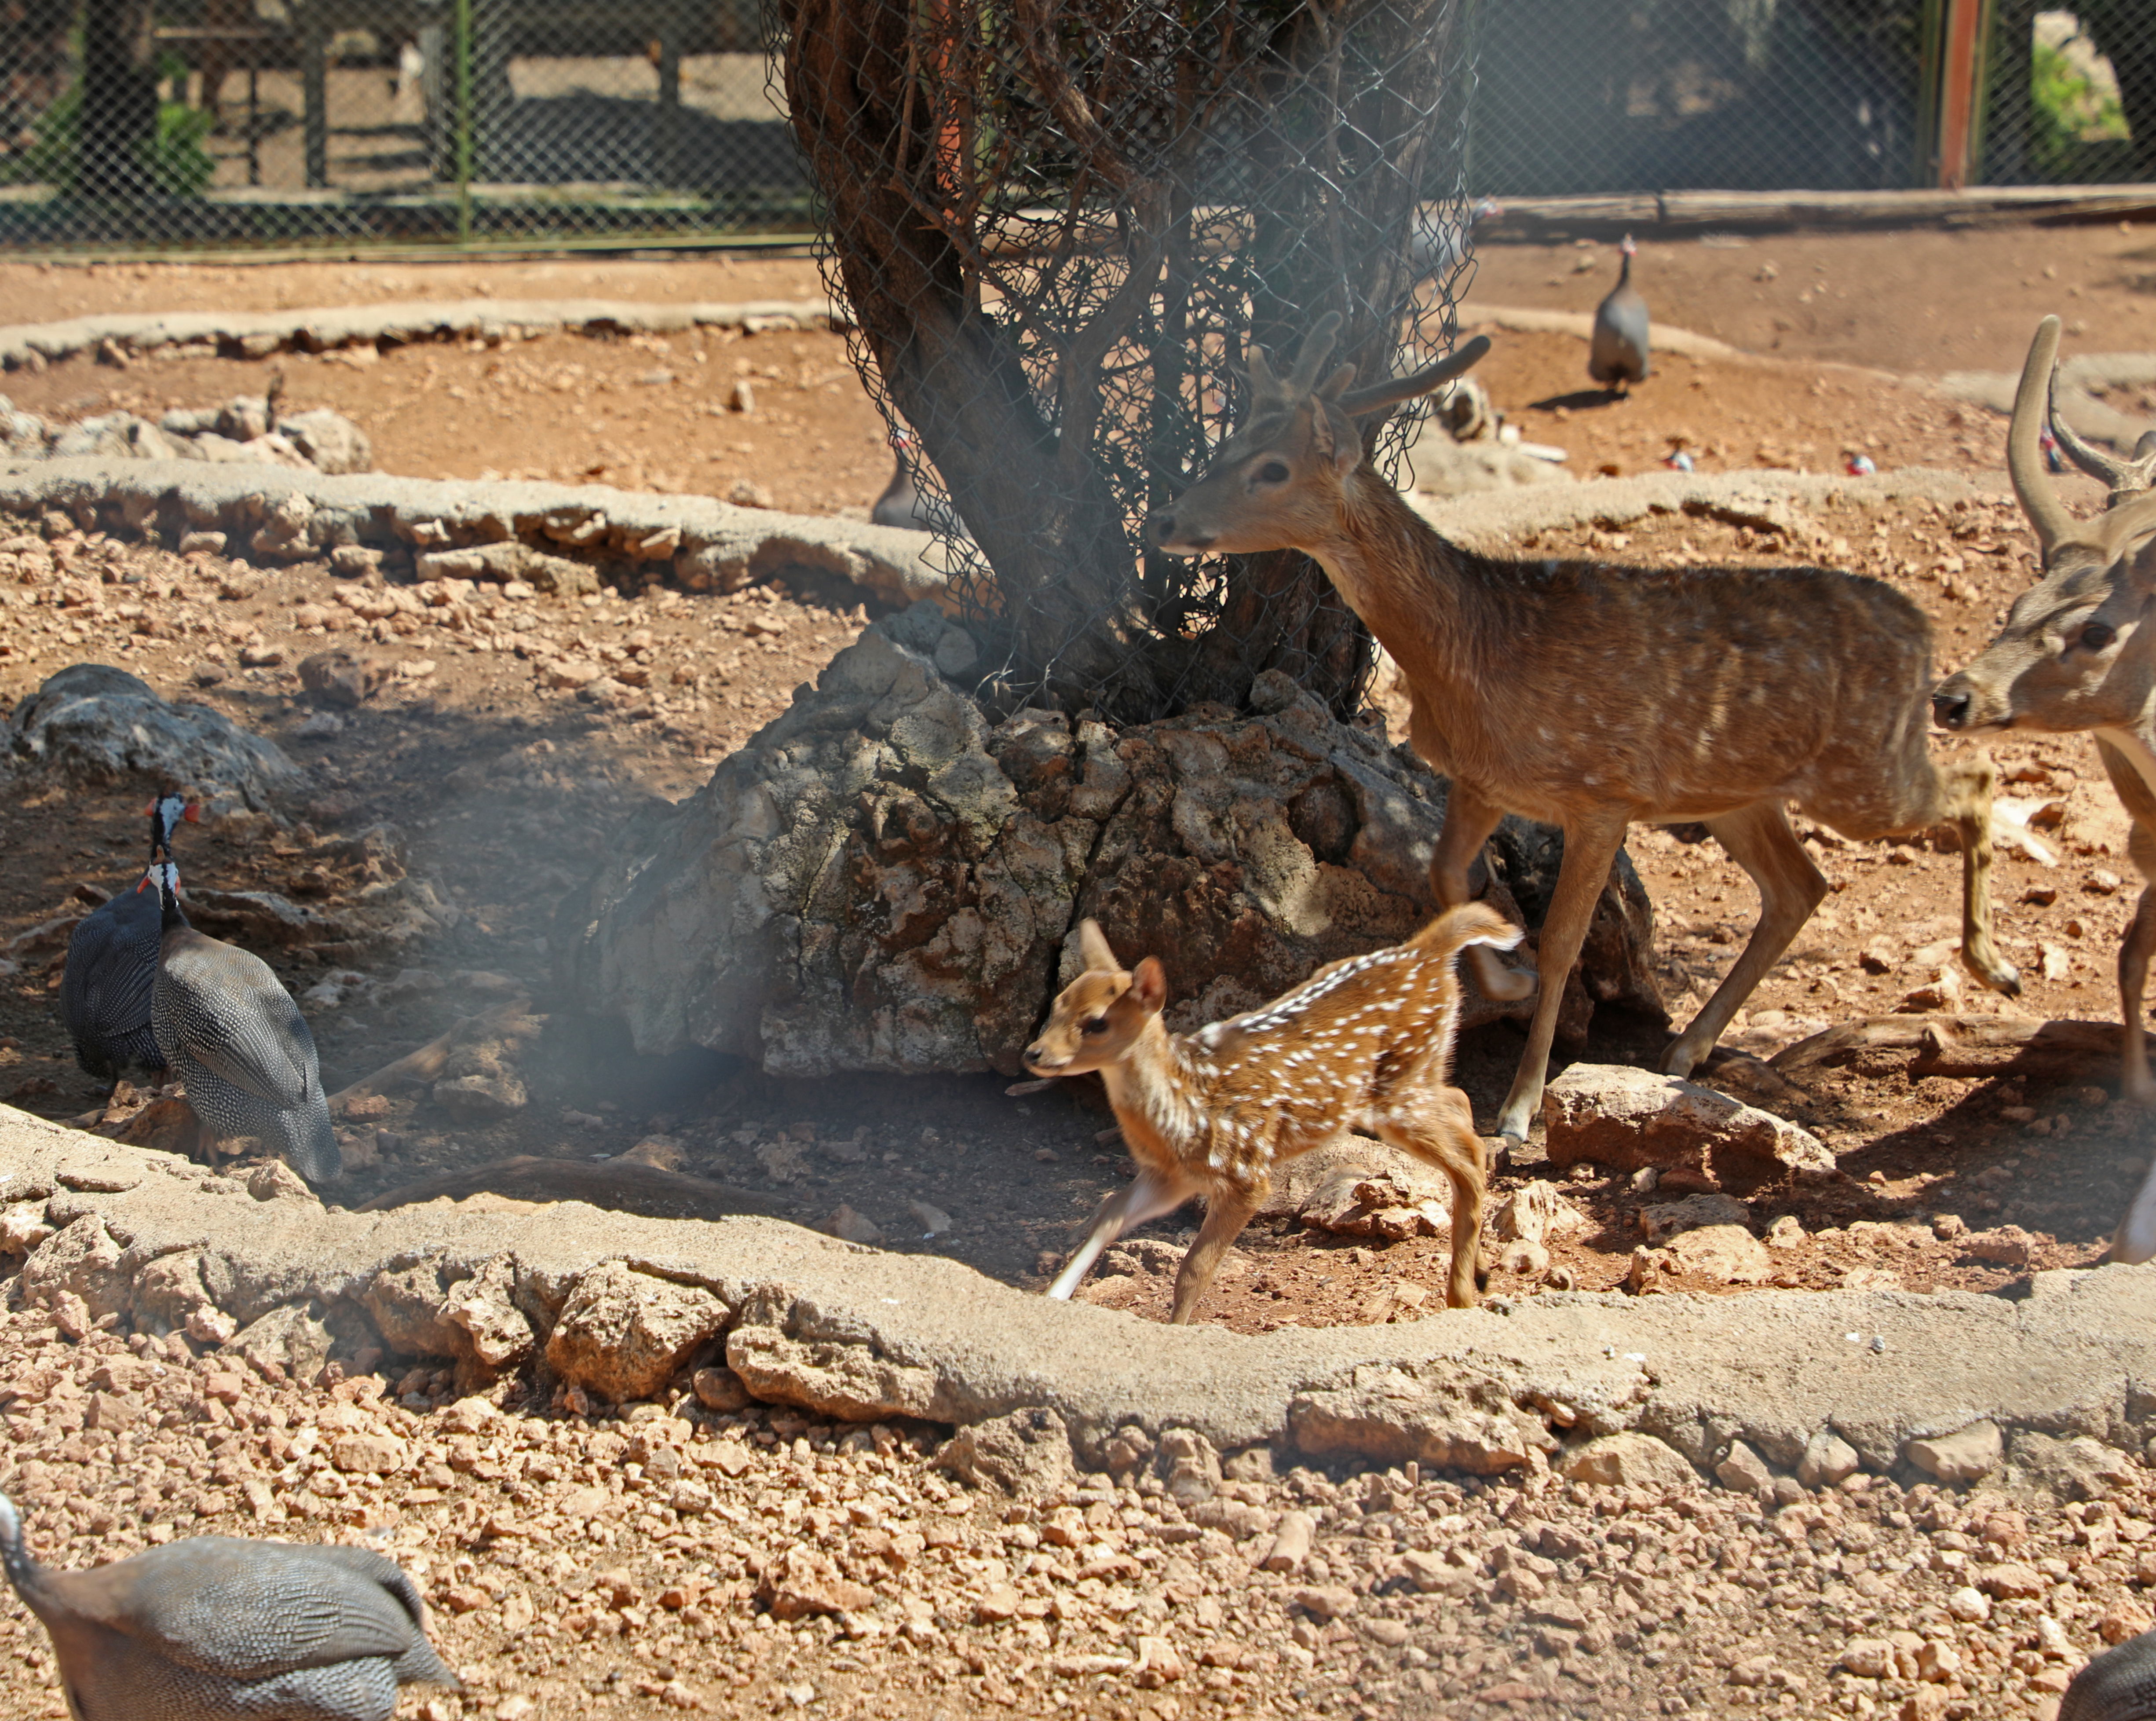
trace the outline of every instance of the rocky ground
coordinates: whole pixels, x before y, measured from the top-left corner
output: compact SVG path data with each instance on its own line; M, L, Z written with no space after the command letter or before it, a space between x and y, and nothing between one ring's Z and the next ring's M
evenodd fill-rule
M75 1344L25 1313L0 1338L11 1468L44 1555L79 1564L198 1528L369 1537L424 1569L441 1641L475 1688L423 1714L572 1715L609 1703L929 1718L981 1707L1121 1716L1265 1707L1291 1713L1833 1712L1965 1717L2042 1712L2082 1655L2140 1625L2147 1472L2017 1469L2012 1498L1856 1477L1772 1503L1691 1477L1599 1483L1267 1472L1250 1457L1209 1500L1072 1479L1021 1510L933 1467L938 1430L814 1427L783 1412L638 1405L624 1419L502 1395L498 1414L459 1407L439 1374L362 1375L324 1393L110 1333ZM671 1169L803 1220L954 1255L1013 1282L1039 1284L1125 1166L1096 1099L1061 1091L1014 1100L998 1078L786 1083L694 1056L656 1063L566 1036L547 1021L553 907L652 799L687 794L878 613L859 591L802 573L725 597L654 588L568 596L450 581L425 586L110 539L57 516L0 527L0 699L11 704L69 662L113 662L278 741L309 775L289 828L232 808L179 838L182 876L207 890L273 892L315 929L257 945L305 1003L332 1089L361 1079L465 1017L523 999L522 1025L464 1047L449 1081L516 1088L514 1105L394 1090L346 1117L347 1205L518 1154L617 1175L620 1205L691 1211L691 1196L635 1187L627 1166ZM2003 854L1994 887L2004 945L2029 982L2012 1006L1958 988L1950 950L1959 860L1922 842L1856 847L1810 836L1837 891L1733 1029L1724 1087L1809 1128L1837 1158L1835 1176L1748 1189L1740 1224L1763 1241L1764 1271L1637 1257L1667 1196L1623 1172L1555 1165L1538 1138L1497 1176L1496 1197L1553 1184L1582 1218L1529 1252L1498 1248L1492 1292L1883 1284L2026 1293L2033 1272L2096 1259L2148 1153L2102 1059L2037 1077L1922 1074L1911 1045L1883 1045L1780 1076L1757 1064L1830 1024L1900 1013L2112 1018L2112 953L2133 899L2123 819L2083 741L1994 742L2013 794L2060 864ZM350 412L392 470L591 473L594 401L623 410L607 481L758 482L781 506L865 509L888 466L836 336L760 336L762 424L736 434L681 378L733 377L736 358L550 336L561 350L410 349L369 365L285 356L287 403ZM1643 470L1681 441L1711 463L1835 465L1845 445L1997 475L2002 424L1910 389L1866 396L1834 367L1674 368L1623 408L1569 408L1556 394L1579 343L1513 336L1529 436L1573 443L1575 466ZM1548 533L1532 549L1655 563L1821 560L1892 580L1935 617L1943 669L1976 650L2032 565L2011 506L1906 506L1761 527L1680 516ZM140 797L26 787L0 839L0 1100L63 1119L98 1108L50 1012L70 918L140 866ZM1240 1330L1434 1315L1445 1239L1280 1220L1252 1226L1203 1314ZM1755 910L1751 889L1714 847L1682 832L1635 832L1632 852L1656 903L1657 981L1680 1020L1725 971ZM8 380L18 403L56 418L210 405L264 388L263 364L201 358L121 373L81 362ZM1106 1263L1092 1297L1158 1317L1186 1228L1171 1220ZM414 880L435 912L403 942L321 936L375 886ZM1510 1079L1519 1040L1501 1024L1462 1044L1459 1074L1486 1121ZM1662 1025L1604 1009L1578 1053L1600 1064L1652 1064ZM355 706L311 697L297 665L340 645L367 657L374 688ZM0 1718L59 1712L19 1615L0 1625L33 1677L0 1691ZM708 298L799 290L798 264L689 294ZM1291 1508L1312 1519L1312 1553L1266 1561ZM2087 338L2124 346L2138 301L2092 293L2111 318ZM98 276L146 300L178 275ZM285 304L331 296L296 270Z
M2099 1648L2149 1626L2156 1476L2092 1442L2018 1439L2012 1473L2037 1495L1847 1475L1824 1442L1810 1487L1787 1477L1755 1493L1742 1466L1717 1489L1646 1436L1618 1436L1578 1450L1569 1480L1539 1468L1522 1480L1281 1469L1262 1447L1221 1461L1201 1443L1118 1452L1119 1475L1075 1475L1050 1441L1024 1446L995 1425L947 1450L927 1426L842 1427L751 1405L713 1410L692 1390L607 1412L505 1391L458 1397L443 1370L300 1384L260 1376L175 1338L63 1337L40 1311L0 1317L8 1487L25 1508L38 1558L78 1565L206 1532L355 1542L398 1557L429 1600L433 1636L468 1691L408 1695L406 1716L550 1721L598 1713L901 1718L1066 1713L1120 1720L1207 1715L1837 1714L1962 1721L2052 1714L2072 1669ZM0 1651L18 1670L0 1687L6 1721L63 1715L43 1636L18 1610L3 1609ZM721 1370L706 1373L701 1397L737 1405Z

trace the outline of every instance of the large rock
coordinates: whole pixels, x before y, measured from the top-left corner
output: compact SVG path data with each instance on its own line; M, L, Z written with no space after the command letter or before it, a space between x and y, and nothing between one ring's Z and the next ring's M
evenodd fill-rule
M245 732L220 712L197 705L168 703L138 677L111 666L83 662L57 671L13 709L5 731L5 753L18 775L95 788L132 780L154 791L178 789L213 802L228 798L252 810L267 811L275 794L303 784L302 773L275 744Z
M1169 971L1171 1027L1188 1027L1266 1002L1325 963L1404 939L1434 912L1426 868L1444 811L1444 785L1405 752L1336 722L1278 672L1259 678L1250 717L1219 712L1116 732L1093 720L1026 709L996 726L937 672L925 637L903 614L870 629L690 799L625 831L613 861L562 907L554 941L563 989L588 1012L624 1018L640 1052L662 1055L694 1044L750 1058L770 1072L806 1076L842 1069L1013 1071L1050 999L1070 971L1075 922L1093 915L1127 960L1156 953ZM1637 877L1621 859L1599 908L1568 1020L1579 1028L1598 999L1660 1009L1649 967L1652 922ZM1509 820L1487 856L1492 896L1536 925L1554 873L1557 835ZM1532 1009L1491 1003L1469 984L1462 1026ZM939 654L954 632L937 619Z
M1700 1085L1628 1066L1574 1064L1545 1087L1543 1106L1548 1155L1560 1169L1584 1161L1620 1170L1653 1168L1686 1173L1695 1188L1753 1188L1790 1174L1825 1175L1835 1170L1834 1155L1816 1137L1781 1118Z
M710 1291L639 1271L623 1261L608 1261L580 1277L546 1344L546 1361L564 1380L618 1402L649 1397L664 1386L698 1349L721 1332L727 1318L727 1306Z
M1574 1482L1614 1487L1683 1488L1695 1487L1700 1480L1689 1462L1671 1446L1649 1434L1624 1431L1593 1439L1569 1451L1553 1466L1560 1474Z

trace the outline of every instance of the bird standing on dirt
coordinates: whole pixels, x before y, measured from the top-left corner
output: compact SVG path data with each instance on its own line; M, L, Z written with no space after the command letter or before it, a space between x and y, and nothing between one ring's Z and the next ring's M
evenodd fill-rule
M151 1002L162 940L162 903L151 873L162 856L169 860L172 829L180 820L197 821L199 809L177 795L160 796L149 808L151 829L149 866L134 891L111 897L79 922L71 937L64 967L59 1002L60 1015L74 1045L78 1064L86 1073L116 1084L160 1072L167 1066L151 1027Z
M1478 219L1502 214L1502 207L1493 199L1484 197L1469 208L1458 229L1425 220L1425 211L1419 208L1409 236L1409 260L1416 281L1434 279L1443 280L1462 261L1473 224Z
M877 525L930 532L935 529L917 487L911 460L918 440L909 429L899 429L892 432L888 439L895 457L895 470L889 483L871 509L871 520Z
M1632 237L1627 234L1622 245L1623 261L1619 282L1597 308L1594 321L1589 369L1591 378L1613 390L1645 380L1650 374L1650 316L1645 299L1630 285L1630 267L1637 249Z
M2093 1658L2074 1676L2062 1699L2056 1721L2156 1721L2156 1631L2137 1636Z
M0 1494L0 1563L18 1595L47 1629L71 1714L81 1721L391 1721L401 1685L427 1683L463 1688L424 1635L422 1599L408 1577L394 1562L369 1549L345 1546L306 1546L216 1537L188 1538L90 1570L54 1570L28 1556L17 1508Z
M252 1137L280 1156L311 1184L335 1181L343 1174L341 1160L327 1109L315 1044L297 1005L266 963L249 952L204 935L190 926L179 903L177 870L167 861L156 868L162 903L160 962L152 993L151 1019L157 1045L172 1071L184 1083L188 1102L203 1128L219 1137Z

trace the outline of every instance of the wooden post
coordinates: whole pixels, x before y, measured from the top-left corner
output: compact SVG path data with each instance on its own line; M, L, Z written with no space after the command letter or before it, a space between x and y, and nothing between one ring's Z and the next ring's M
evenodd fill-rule
M1941 189L1961 190L1980 167L1982 121L1989 4L1984 0L1944 0L1938 80L1935 182Z

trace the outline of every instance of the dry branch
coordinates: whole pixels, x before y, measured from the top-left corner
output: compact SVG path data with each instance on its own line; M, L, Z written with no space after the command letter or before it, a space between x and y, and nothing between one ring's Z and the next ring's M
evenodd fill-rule
M2122 1030L2117 1024L2073 1020L2047 1021L1990 1016L1905 1016L1872 1017L1838 1025L1790 1046L1773 1059L1770 1066L1786 1076L1815 1067L1840 1064L1866 1050L1907 1051L1914 1053L1912 1075L1974 1077L2010 1074L2048 1078L2114 1076L2122 1056Z
M328 1102L332 1112L341 1113L350 1102L398 1086L429 1081L439 1076L454 1046L485 1033L506 1031L526 1014L530 1001L528 995L520 994L477 1015L464 1019L433 1040L330 1097Z

